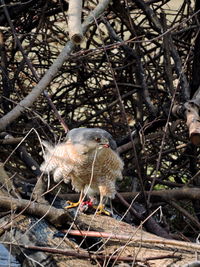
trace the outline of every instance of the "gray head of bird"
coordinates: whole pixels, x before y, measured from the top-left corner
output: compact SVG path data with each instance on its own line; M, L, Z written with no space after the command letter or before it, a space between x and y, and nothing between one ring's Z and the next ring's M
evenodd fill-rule
M106 131L102 129L98 128L75 128L71 130L70 130L67 135L67 142L71 142L77 149L81 154L86 154L86 153L105 148L106 149L110 148L114 150L115 150L117 146L116 143L110 134Z

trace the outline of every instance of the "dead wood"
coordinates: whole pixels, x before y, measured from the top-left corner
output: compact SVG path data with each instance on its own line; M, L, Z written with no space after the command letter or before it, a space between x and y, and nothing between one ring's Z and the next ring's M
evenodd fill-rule
M57 237L52 238L55 232L54 228L49 226L44 222L35 220L34 227L30 223L31 219L25 216L21 216L17 224L12 224L15 230L14 235L16 242L12 242L9 235L4 235L4 236L1 242L6 245L12 245L13 251L21 249L26 253L29 253L30 258L37 260L46 255L51 255L51 260L56 261L58 265L63 261L71 267L72 261L75 265L83 266L87 262L88 266L92 266L92 261L94 260L99 263L103 262L106 264L114 264L120 261L135 263L150 263L155 265L153 266L166 266L174 263L182 265L190 262L194 260L194 253L199 251L199 245L187 242L182 242L174 240L167 240L148 233L141 229L143 227L134 227L128 224L106 216L98 216L81 214L78 219L81 221L84 226L80 231L72 231L64 230L65 235L64 239ZM99 236L101 239L100 245L97 251L88 252L79 247L82 245L76 245L68 239L68 235L77 235L77 234L83 237L83 241L88 237L95 237ZM40 233L39 228L45 228L45 235L38 239L37 237ZM35 240L40 245L34 245ZM99 240L94 240L94 242L99 243ZM92 225L93 230L91 233L90 231ZM38 254L39 251L43 254ZM79 259L82 259L81 263Z
M97 233L103 230L106 233L102 233L104 241L104 245L107 253L110 253L110 255L114 255L115 253L119 253L118 257L123 256L134 255L136 262L146 258L152 258L148 260L156 266L161 266L162 264L166 266L173 263L173 259L168 259L163 255L170 255L179 256L183 255L181 259L177 261L179 265L192 261L193 257L193 252L200 249L198 244L194 244L190 243L164 239L148 233L144 231L139 227L133 227L123 222L104 216L96 216L90 215L90 216L82 214L79 218L80 220L85 222L90 221L87 231L92 224L93 230L98 229ZM81 235L87 235L87 232L83 232ZM159 257L157 259L153 259L154 255ZM163 259L158 260L162 255ZM111 257L107 262L107 263L111 261ZM120 241L121 248L118 246ZM88 235L90 235L89 231Z

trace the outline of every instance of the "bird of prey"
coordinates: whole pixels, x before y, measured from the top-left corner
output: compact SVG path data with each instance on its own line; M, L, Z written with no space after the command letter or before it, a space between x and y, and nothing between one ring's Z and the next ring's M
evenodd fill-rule
M74 128L68 132L65 142L52 146L45 142L46 150L44 156L44 161L41 166L41 172L48 173L52 172L54 181L58 182L62 180L66 183L70 181L74 190L81 193L78 203L67 202L72 204L66 208L76 207L81 203L83 203L83 194L87 195L90 199L91 203L96 195L100 195L100 199L98 207L96 207L99 214L102 213L109 214L104 208L104 201L108 198L114 198L116 192L115 185L117 179L122 180L122 175L123 163L116 151L117 146L116 143L110 134L105 130L98 128Z

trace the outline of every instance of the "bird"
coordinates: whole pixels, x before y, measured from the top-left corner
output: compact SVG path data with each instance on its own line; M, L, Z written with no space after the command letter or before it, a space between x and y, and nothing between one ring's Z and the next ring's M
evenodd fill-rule
M113 199L116 193L116 180L123 180L122 172L124 164L117 152L117 144L110 133L100 128L74 128L67 133L66 140L54 146L45 141L44 145L46 149L44 155L44 161L41 165L40 170L44 173L52 173L53 179L56 183L60 182L62 180L66 183L71 182L73 190L80 193L79 201L75 203L69 201L66 203L70 204L65 208L73 208L84 202L83 200L85 195L89 196L90 201L86 203L92 204L97 210L98 215L102 213L109 215L109 212L105 210L105 203L108 198ZM96 195L99 195L99 202L98 206L93 205Z

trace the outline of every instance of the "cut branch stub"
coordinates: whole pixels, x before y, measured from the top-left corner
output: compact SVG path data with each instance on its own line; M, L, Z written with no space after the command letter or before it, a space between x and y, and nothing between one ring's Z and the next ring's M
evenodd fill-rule
M81 22L82 4L82 0L71 0L69 1L68 16L68 20L69 36L71 41L76 45L80 44L83 40L83 31Z
M187 120L186 123L188 127L189 131L189 136L191 141L194 145L199 146L200 144L200 121L199 112L199 108L196 104L191 101L189 103L188 101L186 105L185 103L186 111L186 116Z

